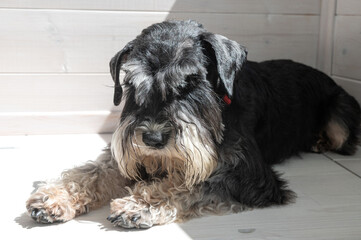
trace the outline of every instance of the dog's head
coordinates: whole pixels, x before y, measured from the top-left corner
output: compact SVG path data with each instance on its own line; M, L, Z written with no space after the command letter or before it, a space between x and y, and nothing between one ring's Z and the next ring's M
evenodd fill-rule
M246 50L237 43L222 36L207 32L201 25L193 21L168 21L159 24L155 24L143 30L137 38L129 43L113 57L110 63L111 74L115 83L114 104L118 105L124 100L124 105L119 126L113 136L111 147L113 155L118 162L122 173L129 178L139 178L139 168L144 167L148 174L155 175L164 173L190 187L194 184L204 180L211 174L215 167L217 158L216 145L222 142L223 137L222 108L224 104L221 99L224 94L232 99L233 87L236 75L246 58ZM123 84L119 83L119 70L125 71Z

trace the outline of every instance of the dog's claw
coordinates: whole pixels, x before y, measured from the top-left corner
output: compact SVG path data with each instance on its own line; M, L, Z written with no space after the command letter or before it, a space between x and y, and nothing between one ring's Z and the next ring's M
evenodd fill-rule
M123 215L125 213L122 213L118 215L113 214L107 217L107 220L111 222L112 224L125 228L137 228L146 229L152 227L152 224L147 223L143 222L144 223L139 223L140 218L141 220L141 215L137 214L131 217L130 219Z
M126 218L128 217L121 215L118 216L117 215L112 223L115 225L120 226L124 228L135 228L137 227L134 222L131 221Z
M33 211L32 209L31 216L35 221L37 219L38 209L34 209Z
M63 222L63 220L60 220L56 219L55 215L50 215L45 211L47 210L43 209L33 208L31 211L30 215L32 219L39 223L47 224L52 223L56 223Z
M107 220L111 222L111 223L115 223L113 222L117 219L112 215L111 215L107 217Z
M122 215L115 215L113 214L107 217L108 222L109 221L115 225L119 225L118 224L122 225L124 223L124 219L123 219Z
M152 225L145 223L141 223L140 225L139 223L139 228L146 229L153 227L152 226Z
M35 208L31 211L31 216L36 222L43 223L49 223L51 222L47 219L47 215L44 210Z
M136 215L132 216L131 221L135 223L136 222L138 222L136 221L142 217L138 214L139 215Z

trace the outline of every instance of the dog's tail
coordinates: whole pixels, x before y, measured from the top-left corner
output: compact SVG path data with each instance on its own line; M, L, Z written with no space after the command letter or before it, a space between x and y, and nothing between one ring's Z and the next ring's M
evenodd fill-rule
M345 155L351 155L355 153L360 142L361 138L361 110L360 106L354 97L351 96L342 89L340 88L338 93L333 97L329 106L329 119L325 126L324 131L329 142L331 150L339 153Z

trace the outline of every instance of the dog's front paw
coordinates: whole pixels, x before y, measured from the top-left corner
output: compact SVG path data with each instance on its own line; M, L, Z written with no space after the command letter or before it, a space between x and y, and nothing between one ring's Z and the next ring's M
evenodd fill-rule
M141 229L149 228L153 226L153 222L151 214L149 209L149 205L143 202L138 200L138 201L131 197L125 197L127 198L117 199L112 201L111 206L111 215L107 219L111 222L116 226L127 228L143 228Z
M29 198L26 203L26 207L29 214L34 220L40 223L45 223L64 222L69 220L75 217L76 212L71 205L69 199L69 195L66 191L62 189L52 188L43 188L45 189L40 189Z
M111 222L116 226L119 226L125 228L140 228L144 229L149 228L153 226L153 224L150 218L150 214L148 209L144 209L140 212L135 213L131 212L124 212L114 213L110 215L107 219Z
M60 220L56 220L56 216L50 214L49 216L49 210L42 208L32 208L28 210L30 214L30 215L36 222L41 223L45 223L45 224L49 223L60 222Z

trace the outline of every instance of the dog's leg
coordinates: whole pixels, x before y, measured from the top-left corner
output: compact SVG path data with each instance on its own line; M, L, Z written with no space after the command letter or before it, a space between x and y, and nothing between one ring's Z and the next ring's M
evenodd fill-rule
M59 181L47 184L41 187L33 194L29 198L26 203L26 207L32 218L38 222L46 223L59 222L64 222L72 219L76 216L97 208L107 203L113 198L119 197L126 194L125 186L130 184L120 174L116 163L112 158L109 150L106 150L96 161L88 163L82 166L63 172L62 177Z
M195 186L191 190L180 187L175 187L169 179L164 181L151 184L142 183L137 183L131 194L133 195L113 200L111 204L111 214L108 218L114 225L126 228L148 228L154 225L160 225L175 222L182 222L192 218L212 214L222 214L243 211L246 207L228 196L227 199L219 193L224 191L220 189L213 191L209 188L209 183L205 182Z
M111 203L111 214L108 218L114 225L126 228L148 228L154 225L159 225L174 222L177 216L177 207L172 202L172 197L184 193L186 196L188 191L182 188L178 188L168 179L161 180L149 183L139 181L131 191L131 195L123 198L114 199Z
M296 194L287 188L287 182L281 179L277 173L267 164L263 160L256 142L251 135L243 135L241 136L236 136L232 141L232 137L227 138L220 150L220 166L208 181L209 183L210 192L218 192L225 200L229 199L233 199L248 207L264 207L274 205L286 204L292 202Z
M324 115L327 116L325 125L321 131L322 137L318 140L316 144L312 149L314 151L323 152L331 150L344 155L351 155L356 152L358 144L360 144L361 138L361 110L359 105L354 98L341 89L339 93L333 97L329 104L329 108L327 114Z

